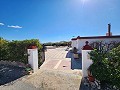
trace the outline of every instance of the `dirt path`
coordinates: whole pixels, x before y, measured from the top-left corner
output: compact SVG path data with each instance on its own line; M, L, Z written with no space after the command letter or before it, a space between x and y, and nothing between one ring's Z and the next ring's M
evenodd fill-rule
M81 74L77 72L79 71L72 71L74 72L69 71L65 71L53 70L44 70L42 69L38 71L38 72L28 76L22 78L12 83L5 86L0 86L0 90L79 90L81 77L80 75Z

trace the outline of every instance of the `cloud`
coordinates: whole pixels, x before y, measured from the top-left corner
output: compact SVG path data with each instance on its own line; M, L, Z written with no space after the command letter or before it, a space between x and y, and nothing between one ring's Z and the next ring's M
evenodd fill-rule
M22 28L22 27L17 25L15 26L11 25L10 27L8 24L8 27L13 28Z
M4 24L5 23L0 23L0 26L3 26Z

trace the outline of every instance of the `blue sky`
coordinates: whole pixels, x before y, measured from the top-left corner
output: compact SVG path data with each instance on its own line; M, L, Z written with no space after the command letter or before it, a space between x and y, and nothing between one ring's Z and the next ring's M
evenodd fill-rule
M107 24L111 22L112 27L111 28L113 35L120 35L120 0L0 0L0 36L8 40L20 40L36 38L40 40L42 43L47 42L53 42L65 40L69 40L74 36L93 36L104 35L107 31Z

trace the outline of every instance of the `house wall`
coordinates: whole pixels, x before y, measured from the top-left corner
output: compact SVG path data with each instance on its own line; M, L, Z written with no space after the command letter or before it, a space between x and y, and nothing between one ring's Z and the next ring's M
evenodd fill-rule
M78 49L81 54L82 51L81 50L83 46L84 46L86 41L88 41L90 43L97 41L100 41L108 43L108 42L115 41L119 41L120 43L120 38L100 38L96 39L81 39L73 40L72 45L73 45L72 48L75 47Z
M75 47L77 48L78 42L77 44L77 40L72 40L72 45L71 43L72 49Z

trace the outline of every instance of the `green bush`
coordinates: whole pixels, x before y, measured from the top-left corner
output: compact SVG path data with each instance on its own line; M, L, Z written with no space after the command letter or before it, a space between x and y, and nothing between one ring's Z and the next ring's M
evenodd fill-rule
M97 79L101 81L101 84L105 84L106 83L110 85L115 86L119 88L120 88L120 82L119 84L120 78L120 44L118 47L114 48L108 52L105 51L105 52L96 49L90 52L89 55L90 53L90 57L93 61L93 63L90 67L90 71L91 70L93 76Z
M4 60L2 59L7 60L9 56L9 53L8 50L9 52L8 48L8 44L9 42L1 37L0 38L0 60Z
M5 40L2 38L0 38L0 60L1 60L16 61L25 63L26 65L28 62L28 56L24 54L27 54L27 48L31 45L36 45L38 48L39 63L40 62L39 64L41 64L42 59L41 61L41 52L42 46L39 41L38 39L25 40L21 41L15 40L9 41Z
M109 68L110 72L109 70L110 74L109 78L110 80L112 85L115 85L119 87L120 89L120 82L119 84L120 80L120 45L116 48L114 48L109 52L108 57L109 63L108 64Z

